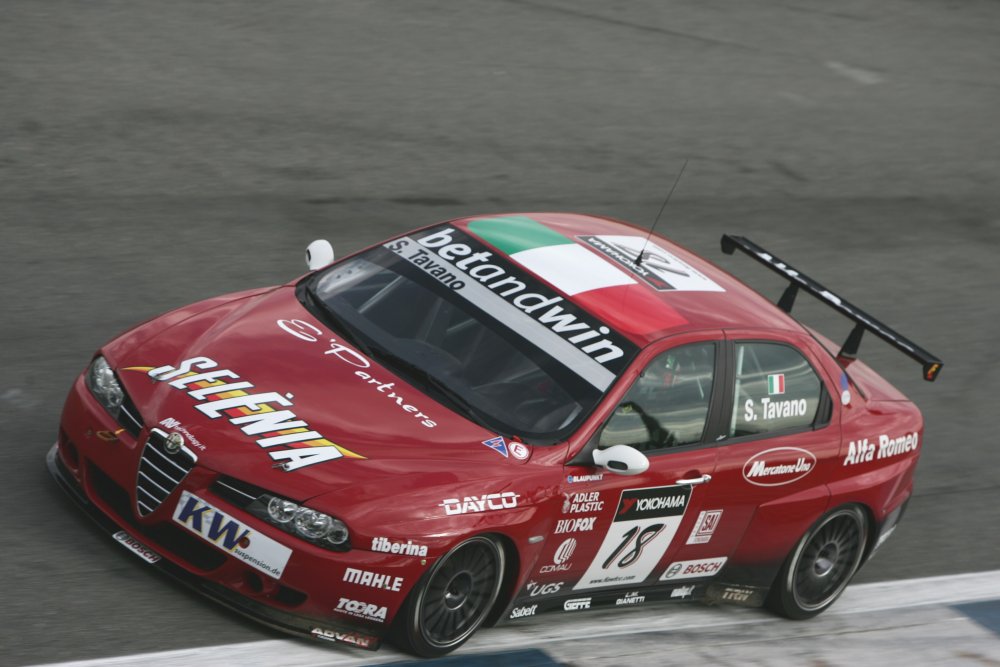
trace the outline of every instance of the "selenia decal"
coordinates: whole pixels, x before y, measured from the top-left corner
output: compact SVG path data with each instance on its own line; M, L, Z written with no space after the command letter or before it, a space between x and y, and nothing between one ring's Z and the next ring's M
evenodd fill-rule
M218 363L211 358L200 356L184 360L175 367L168 365L155 368L139 366L125 368L124 370L145 372L155 380L168 383L172 387L186 392L193 399L200 402L193 407L211 419L225 418L232 424L237 425L244 434L258 437L254 441L259 447L267 449L269 455L282 470L289 471L344 457L359 459L366 458L330 441L290 410L275 409L274 405L285 407L293 406L291 395L274 392L248 393L246 389L255 390L255 385L242 379L233 371L224 369L201 372L195 371L218 368Z
M594 559L578 583L574 586L574 590L639 583L646 579L671 544L689 503L691 492L691 486L667 486L651 488L626 490L622 492L613 522Z

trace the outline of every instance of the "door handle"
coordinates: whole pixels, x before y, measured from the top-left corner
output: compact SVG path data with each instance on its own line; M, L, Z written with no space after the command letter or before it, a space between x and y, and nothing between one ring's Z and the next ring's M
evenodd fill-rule
M699 477L688 479L679 479L675 481L675 484L682 485L691 485L691 486L703 484L711 481L712 477L710 474L705 474Z

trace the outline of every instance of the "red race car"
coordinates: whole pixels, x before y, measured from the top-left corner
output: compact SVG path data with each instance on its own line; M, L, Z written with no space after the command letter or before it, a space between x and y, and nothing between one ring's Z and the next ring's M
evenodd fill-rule
M871 332L922 363L925 380L936 379L940 360L743 237L722 237L723 252L742 251L787 279L789 285L776 306L727 273L665 239L623 222L580 215L546 212L460 219L410 232L335 262L328 242L314 242L307 253L311 272L289 284L208 299L141 324L101 348L69 393L48 468L73 499L136 555L235 610L285 631L372 649L386 638L421 656L443 655L465 642L479 627L550 611L573 613L602 605L629 606L661 600L694 600L768 607L790 618L808 618L831 606L860 567L896 527L910 496L924 428L919 410L856 357L863 333ZM788 315L800 290L819 299L856 323L840 347Z

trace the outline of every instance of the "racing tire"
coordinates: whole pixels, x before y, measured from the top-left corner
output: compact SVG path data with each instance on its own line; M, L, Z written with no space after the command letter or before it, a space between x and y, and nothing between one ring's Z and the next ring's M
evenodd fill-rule
M404 604L393 632L393 641L401 648L422 657L437 657L449 653L467 641L482 624L494 606L504 580L505 556L504 550L494 538L478 536L464 541L438 560L410 594Z
M844 506L824 515L800 540L783 565L766 601L766 606L774 612L791 619L800 620L813 617L825 610L839 597L861 565L867 543L868 531L866 514L857 506Z

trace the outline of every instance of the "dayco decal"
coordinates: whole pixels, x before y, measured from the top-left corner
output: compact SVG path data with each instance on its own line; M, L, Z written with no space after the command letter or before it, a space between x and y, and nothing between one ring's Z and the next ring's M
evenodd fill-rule
M519 494L512 492L503 492L501 493L492 493L479 496L464 497L461 501L456 498L445 499L439 506L444 507L446 515L477 513L488 511L516 508Z
M447 286L505 325L541 347L576 373L599 389L607 389L638 349L634 344L561 296L552 289L472 237L453 227L444 227L415 238L406 237L387 242L384 247Z
M353 600L346 598L340 598L338 605L335 610L366 620L373 621L381 623L385 622L387 615L387 607Z
M572 538L568 538L560 544L553 557L553 564L543 566L539 570L540 574L569 570L571 566L568 561L571 559L577 545L576 539Z
M664 573L660 580L674 580L692 578L713 576L719 572L727 560L727 556L707 559L680 561L671 564Z
M858 441L850 441L848 453L843 462L844 466L884 459L915 451L919 445L919 437L917 431L897 438L891 438L884 434L878 436L878 448L866 438Z
M230 370L223 369L198 373L194 369L204 370L218 367L218 362L202 356L183 360L177 367L166 365L155 368L145 367L130 367L123 370L143 371L155 380L168 383L173 388L183 390L196 401L195 408L211 419L227 418L230 423L237 425L244 434L251 436L267 436L253 440L259 447L267 449L269 457L279 462L274 466L289 471L344 457L359 459L366 458L330 441L299 418L291 410L275 409L274 405L285 407L293 406L291 395L274 392L247 393L246 389L255 389L254 385Z
M572 532L580 532L591 531L594 527L596 521L596 517L583 517L585 518L565 519L557 520L556 528L554 534L560 534Z
M604 501L600 500L600 493L595 491L587 493L564 494L565 499L562 509L563 514L572 513L582 513L587 512L602 511L604 506Z
M345 632L329 629L316 627L311 629L311 634L319 639L323 639L329 641L341 642L367 649L371 648L376 639L356 632Z
M580 598L578 599L574 599L566 600L563 606L565 611L573 611L590 609L591 603L591 598Z
M749 483L759 486L775 486L793 483L808 475L815 468L816 456L807 450L791 447L780 447L763 451L750 458L743 467L743 476Z
M526 586L526 589L530 597L534 597L542 595L549 595L558 593L564 584L564 582L556 582L543 584L539 584L530 580Z
M377 392L384 395L404 411L413 415L424 427L433 428L438 424L417 408L407 402L394 388L395 382L383 383L366 371L371 367L370 361L360 353L340 343L334 338L329 338L330 349L324 351L324 355L333 355L348 364L364 370L355 370L354 375L373 387ZM323 336L322 330L310 323L300 319L284 319L275 321L281 329L302 340L309 342L317 342L319 336Z
M514 619L532 616L534 616L537 610L538 604L515 608L511 612L509 618Z
M379 589L382 589L395 592L399 592L404 582L403 577L387 575L349 567L345 569L343 581Z
M405 543L392 541L385 537L373 537L370 550L378 552L417 556L426 556L428 551L427 546L415 544L409 539Z

